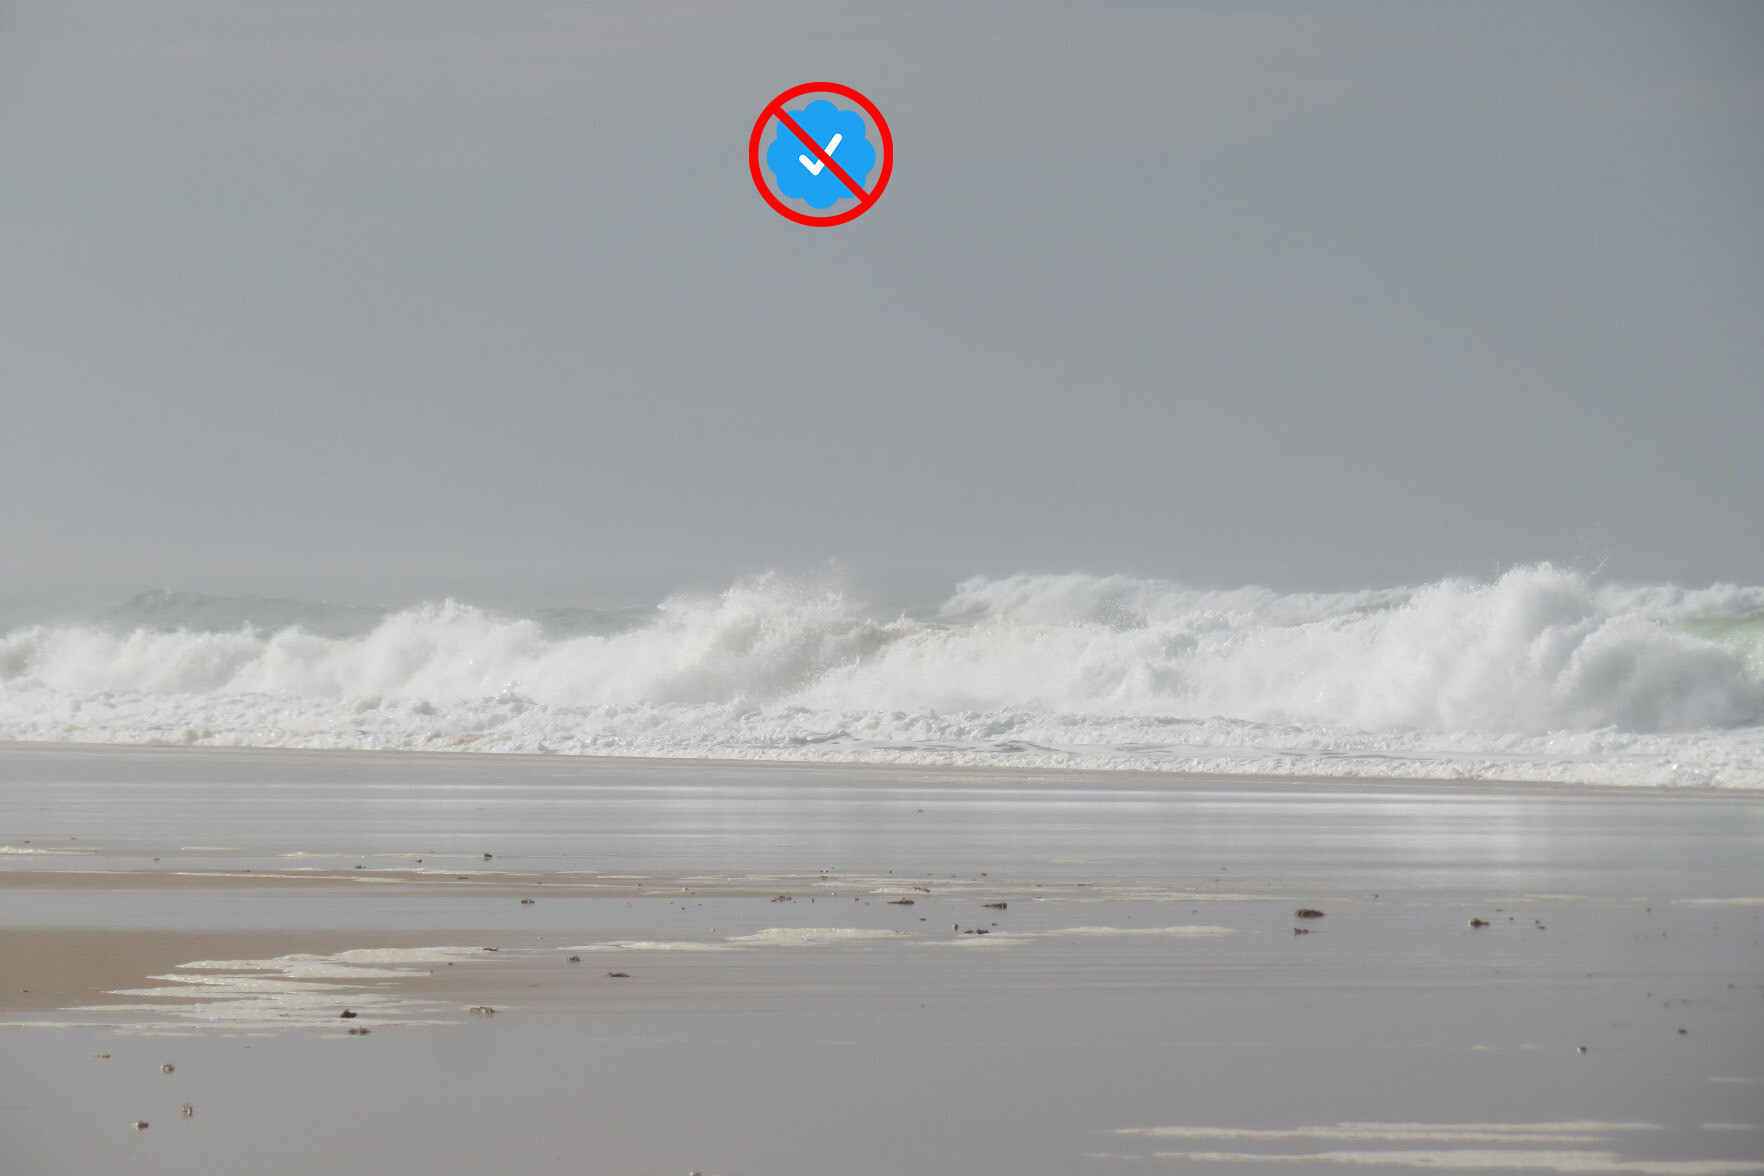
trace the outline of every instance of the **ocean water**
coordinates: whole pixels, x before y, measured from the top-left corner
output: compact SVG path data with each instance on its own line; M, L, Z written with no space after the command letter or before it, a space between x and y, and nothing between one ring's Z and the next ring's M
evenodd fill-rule
M632 609L491 610L453 599L385 609L158 592L99 609L14 608L0 620L0 739L202 745L682 756L1738 787L1764 787L1764 587L1619 585L1546 564L1484 580L1329 594L1197 589L1161 580L1077 574L968 579L922 610L882 610L840 583L770 574Z

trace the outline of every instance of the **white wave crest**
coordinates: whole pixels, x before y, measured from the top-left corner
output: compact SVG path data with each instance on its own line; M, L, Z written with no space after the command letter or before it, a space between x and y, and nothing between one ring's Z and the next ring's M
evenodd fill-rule
M933 617L875 616L847 592L770 575L741 581L720 595L670 598L644 623L620 631L556 637L537 620L503 616L452 601L395 612L359 634L321 634L299 626L211 631L59 624L24 627L0 637L0 737L314 746L431 747L834 758L978 759L1271 771L1328 771L1327 761L1387 758L1396 773L1629 780L1764 783L1764 742L1754 736L1764 708L1764 589L1600 586L1578 573L1538 564L1487 582L1448 580L1414 589L1291 595L1254 587L1216 592L1121 576L1023 576L965 581ZM1566 761L1605 763L1590 773L1558 770Z

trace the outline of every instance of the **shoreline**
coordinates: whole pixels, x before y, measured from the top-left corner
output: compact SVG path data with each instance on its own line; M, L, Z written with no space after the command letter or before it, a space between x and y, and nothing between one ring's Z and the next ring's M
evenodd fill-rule
M766 770L953 774L973 785L987 777L1009 776L1018 784L1030 779L1132 780L1217 784L1221 786L1294 786L1299 790L1391 791L1412 788L1443 792L1479 791L1527 795L1642 794L1745 798L1764 797L1764 786L1697 783L1624 783L1466 776L1395 776L1267 772L1210 772L1179 768L1062 766L925 762L917 760L773 758L754 756L633 755L625 753L359 748L326 748L276 745L219 745L160 742L91 742L0 739L0 751L54 754L180 755L266 755L293 760L331 760L362 763L376 759L465 763L506 760L553 763L606 763L630 767L651 764Z

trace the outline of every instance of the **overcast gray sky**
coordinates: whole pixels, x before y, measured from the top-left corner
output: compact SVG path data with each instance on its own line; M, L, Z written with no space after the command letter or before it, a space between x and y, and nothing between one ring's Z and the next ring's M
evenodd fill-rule
M1172 5L1145 3L746 4L7 0L0 8L0 554L9 586L46 581L336 595L470 590L470 584L554 584L556 594L840 559L859 577L941 583L970 573L1084 569L1299 588L1394 583L1545 558L1598 562L1625 579L1764 579L1764 5ZM818 79L859 87L889 118L897 154L892 186L867 217L833 230L787 224L753 190L744 158L751 123L773 93Z

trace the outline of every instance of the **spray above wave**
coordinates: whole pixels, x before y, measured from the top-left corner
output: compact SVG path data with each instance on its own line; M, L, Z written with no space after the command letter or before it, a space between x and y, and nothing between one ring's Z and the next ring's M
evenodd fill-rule
M163 694L259 694L452 702L511 695L555 705L655 704L780 699L834 666L871 656L903 631L904 621L889 625L866 619L838 592L813 592L767 577L737 585L715 598L677 598L662 603L652 623L616 634L555 639L534 619L507 618L451 601L395 612L361 637L324 637L297 626L267 632L250 627L228 632L140 629L122 634L85 626L24 629L0 639L0 680L30 679L59 690L87 693L121 691Z
M1763 588L1613 587L1543 564L1515 570L1492 582L1445 581L1418 588L1335 594L1285 594L1254 588L1212 592L1124 576L1023 576L965 581L934 617L875 617L845 591L769 575L741 582L715 597L676 597L625 630L561 636L535 619L500 616L452 601L395 612L356 635L319 634L299 625L209 631L66 624L20 628L0 638L0 736L126 738L125 728L195 721L204 740L242 742L252 729L306 725L306 742L373 745L420 745L439 729L531 746L594 750L759 754L778 748L859 742L935 754L942 745L1047 739L1066 746L1265 743L1273 736L1316 752L1411 742L1429 733L1496 752L1500 740L1547 738L1549 733L1711 733L1755 724L1764 713ZM412 741L387 735L407 722Z

